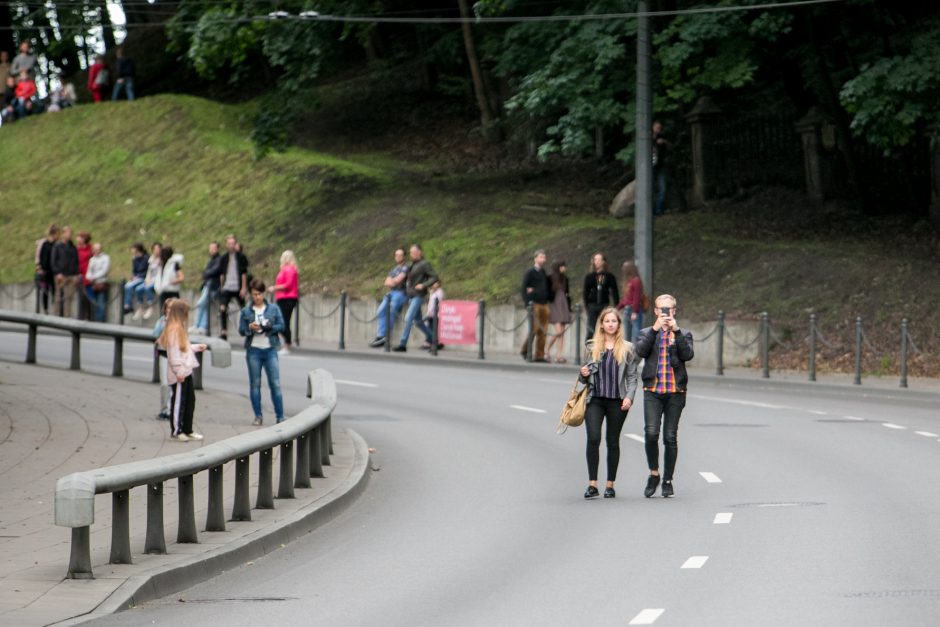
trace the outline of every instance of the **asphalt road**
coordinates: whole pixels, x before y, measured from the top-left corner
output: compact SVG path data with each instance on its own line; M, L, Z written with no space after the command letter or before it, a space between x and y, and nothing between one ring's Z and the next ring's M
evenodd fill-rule
M558 372L541 374L326 357L288 356L281 362L288 412L304 407L304 373L314 366L332 370L341 396L334 425L352 427L375 449L375 471L365 492L342 516L290 547L166 599L94 623L99 625L212 624L233 619L243 624L417 625L935 625L940 623L940 486L940 411L922 403L901 404L869 398L751 390L693 382L680 427L675 499L645 499L641 408L630 412L624 432L617 499L585 501L584 429L554 435L557 413L571 386ZM245 368L240 353L229 370L207 369L206 385L247 393ZM83 340L85 369L108 372L111 357L108 344ZM143 378L150 374L145 346L125 346L127 374ZM39 362L64 363L65 339L41 338ZM1 334L0 359L21 359L26 336Z

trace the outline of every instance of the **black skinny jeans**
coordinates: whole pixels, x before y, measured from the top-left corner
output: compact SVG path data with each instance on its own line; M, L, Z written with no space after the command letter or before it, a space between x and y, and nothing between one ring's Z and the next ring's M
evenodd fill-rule
M599 457L602 423L607 417L606 432L607 454L607 481L615 481L620 457L620 449L619 444L621 432L628 413L621 409L622 399L610 399L594 397L587 406L585 416L585 424L587 436L586 456L590 481L596 481L598 475Z
M662 425L665 450L665 469L663 475L663 481L672 481L676 463L678 450L677 441L677 431L681 414L686 402L686 397L685 393L660 394L644 390L645 447L649 470L659 470L659 444L660 426Z
M281 311L284 322L284 329L281 333L287 345L291 345L292 343L291 321L294 310L297 305L298 299L288 298L276 300L277 305Z

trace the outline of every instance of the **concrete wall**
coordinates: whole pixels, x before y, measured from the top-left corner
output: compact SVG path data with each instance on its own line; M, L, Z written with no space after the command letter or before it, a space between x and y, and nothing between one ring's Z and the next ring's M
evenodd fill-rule
M338 345L340 321L338 307L340 300L339 296L317 295L303 296L298 308L300 324L300 346L315 344ZM487 306L484 333L484 349L487 354L518 354L524 341L527 329L525 309L509 305ZM375 337L377 300L372 299L348 299L345 335L347 347L364 346ZM693 333L696 355L693 367L714 369L716 365L716 335L703 339L715 329L715 321L684 323ZM35 308L35 293L32 284L0 285L0 308L32 312ZM742 350L726 337L724 343L724 362L726 366L745 365L758 355L758 343ZM740 341L747 342L757 336L758 322L726 322L727 332ZM114 285L109 296L108 321L118 322L122 303L119 285ZM573 324L566 332L564 354L569 361L573 361L575 328ZM405 311L401 312L392 334L393 345L398 344ZM408 346L416 349L423 340L423 335L413 328ZM211 321L213 335L217 335L219 329L217 307L213 307ZM445 350L477 352L477 346L448 346ZM199 295L189 290L183 290L180 295L192 304ZM237 344L237 333L233 306L230 338ZM151 327L156 320L134 322L129 315L124 323ZM586 324L582 316L582 338Z

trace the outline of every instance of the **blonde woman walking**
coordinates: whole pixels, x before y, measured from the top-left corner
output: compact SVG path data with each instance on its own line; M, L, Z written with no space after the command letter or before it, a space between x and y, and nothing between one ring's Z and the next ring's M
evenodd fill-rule
M291 322L292 315L298 303L299 293L299 273L295 256L292 250L285 250L280 257L280 269L274 284L267 289L274 295L276 304L281 311L284 322L284 328L281 333L285 343L279 354L289 354L292 345Z
M206 344L191 344L187 334L190 306L185 300L175 299L167 302L167 316L166 323L157 343L165 348L167 353L167 382L171 389L171 438L179 441L202 440L203 436L193 430L193 417L195 402L195 395L192 373L200 365L194 353L206 350Z
M607 479L604 498L616 497L614 487L620 456L619 439L627 414L632 405L637 385L637 360L632 344L625 339L622 318L615 307L607 307L599 314L593 339L588 341L587 348L591 360L580 368L581 379L588 387L585 423L587 438L586 454L589 478L589 485L584 495L588 500L599 496L597 482L602 424L606 417Z

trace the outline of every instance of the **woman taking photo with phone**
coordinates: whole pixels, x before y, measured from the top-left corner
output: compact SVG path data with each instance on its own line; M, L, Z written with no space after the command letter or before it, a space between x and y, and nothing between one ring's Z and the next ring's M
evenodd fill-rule
M637 361L632 344L625 339L622 320L615 307L606 307L599 315L593 339L588 341L586 348L591 360L580 368L580 378L588 387L585 420L587 439L586 453L589 478L589 484L583 498L590 499L599 496L597 481L602 423L606 419L607 469L607 480L603 498L612 498L616 496L614 488L620 455L619 441L622 428L632 404L637 385Z
M275 413L276 422L280 423L283 419L283 403L279 375L279 364L278 351L281 345L279 335L284 329L284 321L280 308L265 301L266 286L260 279L253 279L249 285L251 301L240 313L239 334L245 337L246 359L249 371L250 391L250 398L255 417L252 425L262 426L261 380L262 370L266 373Z

